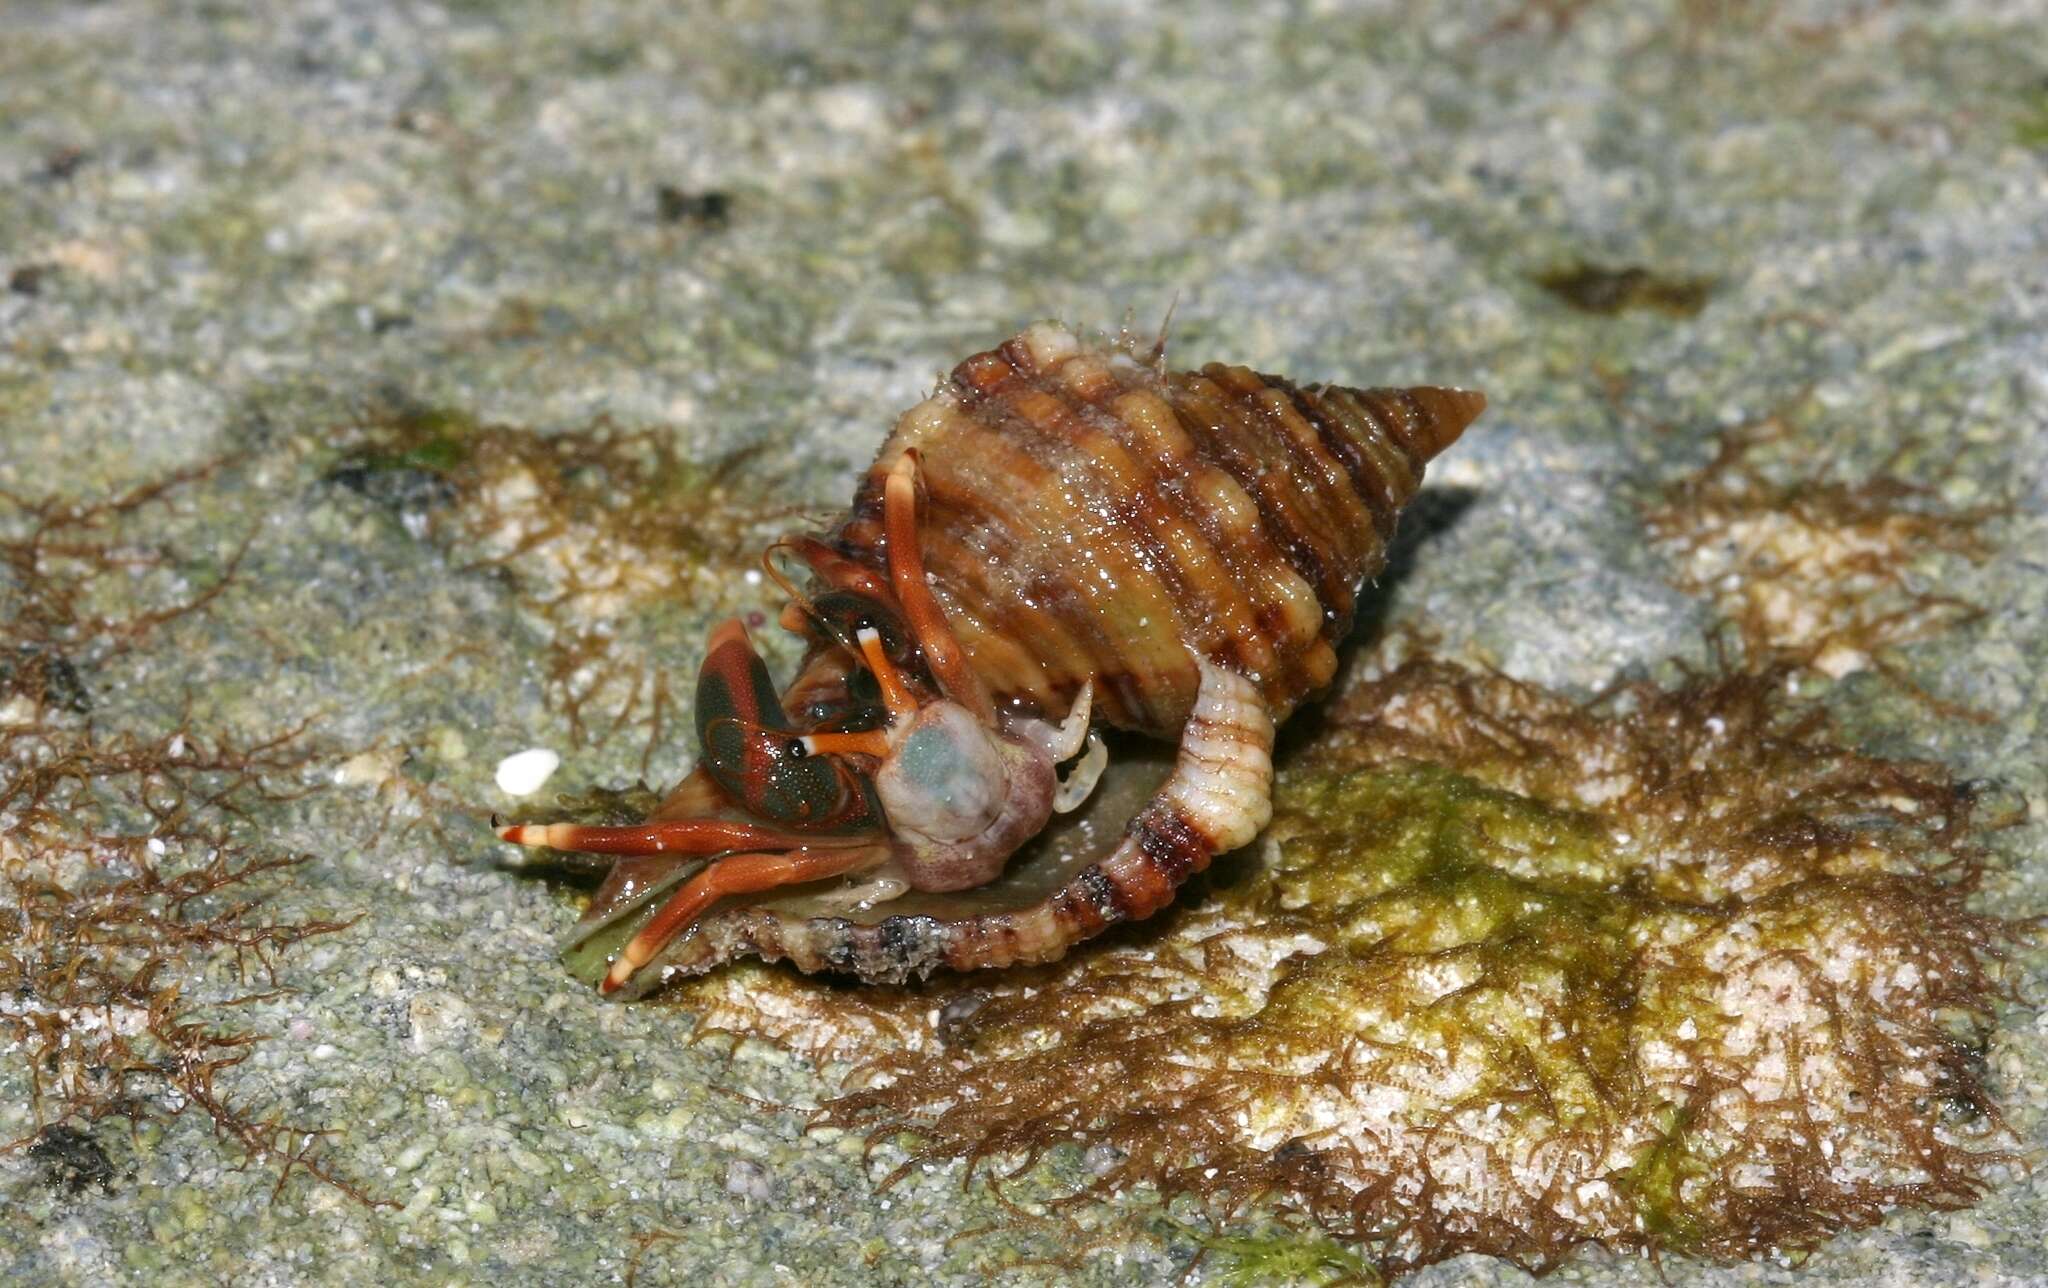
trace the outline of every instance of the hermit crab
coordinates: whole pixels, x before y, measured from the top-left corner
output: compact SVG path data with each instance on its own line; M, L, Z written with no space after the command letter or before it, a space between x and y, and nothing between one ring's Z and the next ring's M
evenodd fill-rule
M616 857L576 936L632 927L601 981L608 994L751 955L875 981L1050 960L1110 925L1151 916L1216 855L1249 842L1269 819L1274 727L1331 680L1363 581L1382 569L1400 510L1419 489L1425 463L1451 444L1486 405L1481 393L1450 388L1366 389L1296 384L1235 365L1171 372L1159 343L1091 342L1044 322L965 362L897 423L836 528L779 542L764 562L791 598L781 622L808 642L797 677L779 696L741 624L730 620L712 631L695 698L700 763L644 822L630 825L514 824L498 829L505 841ZM1097 725L1178 745L1171 764L1063 822L1095 789L1108 757Z

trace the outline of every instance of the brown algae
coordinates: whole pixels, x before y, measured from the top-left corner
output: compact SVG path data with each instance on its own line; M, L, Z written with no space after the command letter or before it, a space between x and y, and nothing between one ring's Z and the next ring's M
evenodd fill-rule
M305 857L268 852L239 836L232 817L260 802L280 800L298 790L289 784L310 761L281 740L240 747L181 732L153 740L15 725L0 731L0 906L14 928L0 952L0 1058L18 1062L29 1089L34 1130L0 1146L47 1151L58 1133L87 1134L98 1121L117 1119L138 1127L194 1112L205 1115L236 1162L277 1168L279 1189L299 1171L367 1203L371 1198L320 1156L327 1132L251 1106L233 1075L264 1037L233 1025L234 1007L277 994L277 957L306 939L346 929L347 921L275 918L264 911L266 898ZM225 992L210 978L223 973L235 981Z
M200 613L231 585L243 545L222 556L196 555L142 539L136 521L211 479L218 467L205 465L100 501L6 497L0 516L1 621L14 644L0 663L0 912L11 929L0 949L0 1061L26 1092L16 1115L27 1129L0 1144L0 1152L24 1150L44 1164L46 1180L69 1192L117 1186L122 1174L96 1124L119 1119L143 1136L179 1115L200 1114L233 1163L276 1168L278 1188L303 1173L364 1202L374 1201L323 1157L324 1130L259 1107L239 1071L264 1037L235 1024L236 1006L276 994L278 957L306 939L341 931L347 922L272 915L264 904L305 858L270 848L250 837L250 813L298 797L315 756L299 746L299 729L251 742L213 736L182 722L168 732L142 733L89 717L96 684L118 689L135 684L138 667L122 665L148 638Z
M744 451L703 466L684 458L666 432L626 429L602 422L556 435L478 421L462 412L404 406L377 412L336 435L344 452L325 477L388 506L412 535L433 540L472 570L495 570L506 577L551 637L545 655L544 691L550 706L566 720L571 745L598 744L628 727L643 730L649 753L661 745L671 702L654 640L674 631L663 605L689 604L694 612L730 611L747 599L739 593L753 529L781 512L739 503L729 494L733 476L749 459Z
M1387 1276L1473 1251L1543 1270L1588 1242L1619 1251L1741 1257L1805 1247L1899 1207L1967 1204L1993 1180L2012 1146L1981 1080L2006 923L1967 910L1981 828L2003 823L1938 766L1875 759L1834 744L1817 714L1783 710L1779 673L1624 689L1588 705L1486 672L1421 657L1351 691L1316 744L1280 776L1270 845L1236 860L1155 926L1136 927L1038 971L940 979L924 990L836 988L763 967L686 982L673 996L712 1026L855 1065L855 1089L822 1107L819 1123L901 1138L911 1167L955 1159L1006 1174L1070 1145L1097 1161L1067 1205L1143 1188L1205 1202L1219 1263L1308 1257L1339 1275L1319 1244L1333 1238ZM1300 1245L1246 1238L1241 1222L1253 1207L1312 1223Z
M1825 469L1786 467L1780 445L1798 446L1784 413L1726 430L1708 464L1676 481L1645 514L1646 525L1674 557L1674 582L1681 590L1710 598L1740 634L1746 658L1754 667L1788 663L1836 678L1870 668L1907 683L1890 657L1891 650L1932 636L1980 615L1979 606L1934 588L1957 562L1981 563L1992 551L1982 529L2006 511L1998 506L1951 509L1940 500L1940 480L1910 482L1885 468L1852 482L1836 479Z

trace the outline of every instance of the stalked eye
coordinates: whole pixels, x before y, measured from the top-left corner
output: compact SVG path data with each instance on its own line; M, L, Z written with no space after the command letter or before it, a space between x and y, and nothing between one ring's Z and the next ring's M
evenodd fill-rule
M786 744L784 750L786 757L793 759L801 759L808 754L805 744L801 738L792 738Z

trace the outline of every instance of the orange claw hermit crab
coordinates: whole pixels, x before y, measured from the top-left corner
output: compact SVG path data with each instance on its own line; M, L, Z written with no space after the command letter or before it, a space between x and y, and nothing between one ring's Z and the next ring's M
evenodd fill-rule
M506 841L617 857L577 931L579 941L641 915L601 981L607 993L749 955L886 982L931 972L1048 961L1109 925L1152 915L1216 855L1249 842L1268 820L1274 726L1331 679L1363 580L1381 570L1400 510L1419 488L1425 463L1452 443L1486 404L1477 391L1300 386L1233 365L1170 373L1161 346L1088 345L1060 325L1042 324L960 364L934 394L902 416L834 532L780 542L767 566L791 597L781 623L809 641L799 675L779 697L738 621L713 630L696 695L700 764L642 824L516 824L498 829ZM1094 722L1179 744L1172 766L1134 791L1116 830L1055 820L1090 797L1108 757ZM775 567L777 550L806 564L811 584L800 591Z

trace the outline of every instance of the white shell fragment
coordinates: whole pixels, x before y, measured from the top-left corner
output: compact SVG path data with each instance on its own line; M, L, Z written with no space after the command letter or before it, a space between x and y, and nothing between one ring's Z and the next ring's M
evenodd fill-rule
M499 789L509 796L524 797L537 792L558 769L562 759L555 751L544 748L533 748L510 755L502 759L495 768L495 780Z

